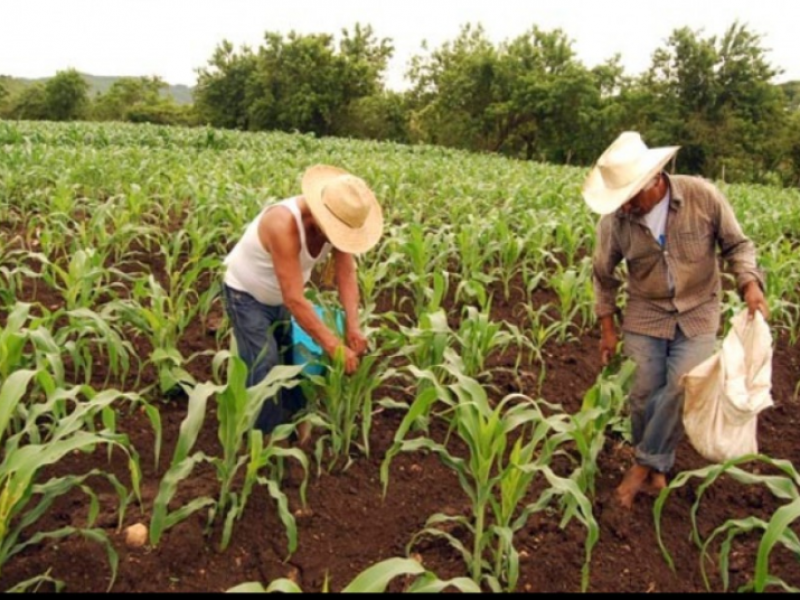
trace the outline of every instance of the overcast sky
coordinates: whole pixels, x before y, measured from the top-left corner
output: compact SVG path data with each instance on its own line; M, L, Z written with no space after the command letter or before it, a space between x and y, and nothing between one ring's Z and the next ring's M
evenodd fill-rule
M579 59L590 68L619 53L627 74L637 75L649 66L653 51L663 45L674 29L685 26L702 32L703 37L721 34L737 19L761 36L770 64L785 70L775 81L800 80L800 0L667 0L656 3L643 0L151 0L0 0L0 74L30 78L53 76L57 70L72 68L89 74L129 76L158 75L171 84L195 85L196 69L206 65L216 46L225 38L239 49L243 43L258 48L266 31L338 34L343 27L351 30L356 23L372 26L377 38L391 38L396 48L385 81L390 88L401 89L407 86L403 76L411 56L425 53L420 44L426 39L431 50L456 37L462 24L482 23L489 38L496 43L515 38L535 24L545 30L561 28L572 41Z

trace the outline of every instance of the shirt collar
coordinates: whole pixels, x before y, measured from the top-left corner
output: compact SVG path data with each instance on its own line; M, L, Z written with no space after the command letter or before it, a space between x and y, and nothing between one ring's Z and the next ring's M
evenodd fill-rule
M672 179L670 175L663 173L667 180L670 196L670 210L677 210L683 205L683 188L679 179Z
M683 191L679 180L674 180L666 173L663 174L667 181L667 193L669 196L669 210L674 211L679 210L683 202ZM643 217L627 214L618 209L615 213L616 219L626 219L635 222L643 222Z

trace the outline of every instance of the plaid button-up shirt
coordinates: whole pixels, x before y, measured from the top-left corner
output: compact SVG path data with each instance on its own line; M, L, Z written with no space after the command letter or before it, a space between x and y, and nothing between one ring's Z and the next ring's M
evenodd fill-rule
M728 200L713 184L699 177L674 175L667 177L670 193L665 246L661 247L641 218L618 210L601 218L597 228L597 238L593 261L593 276L596 316L601 317L615 314L617 293L622 281L615 274L617 266L624 260L627 267L627 300L622 330L672 340L678 325L687 337L716 332L719 328L721 280L717 249L735 277L740 296L747 283L756 280L763 289L763 275L757 267L754 243L743 233ZM670 289L668 271L675 287Z

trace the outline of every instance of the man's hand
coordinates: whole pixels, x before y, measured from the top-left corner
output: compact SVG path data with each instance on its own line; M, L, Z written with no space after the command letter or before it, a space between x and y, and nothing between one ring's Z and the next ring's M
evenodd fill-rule
M744 293L744 299L747 305L748 309L749 318L753 318L757 309L761 312L765 319L767 319L769 315L769 311L766 300L757 281L752 281L747 284Z
M367 339L358 328L348 330L347 335L347 346L358 356L362 356L367 350Z
M601 332L600 346L601 361L603 366L607 366L616 354L618 339L614 322L614 318L611 314L600 318Z
M616 331L612 328L602 333L600 343L601 361L603 366L607 366L615 355L617 350L618 337Z
M349 375L353 374L357 369L360 361L356 353L350 348L342 344L338 344L332 354L332 358L335 360L338 354L341 353L343 360L345 373Z

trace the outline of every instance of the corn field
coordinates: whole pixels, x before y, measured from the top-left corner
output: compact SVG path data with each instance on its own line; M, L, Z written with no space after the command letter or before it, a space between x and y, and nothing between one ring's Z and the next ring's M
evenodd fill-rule
M774 344L773 407L759 416L760 454L710 466L684 440L668 488L625 511L615 507L613 490L632 458L625 396L633 373L629 361L601 368L591 280L595 220L580 196L585 170L437 148L296 135L116 124L0 122L0 589L7 591L395 591L798 591L800 574L797 518L800 514L800 449L795 433L800 415L800 191L719 183L755 245L766 276ZM340 361L324 359L322 373L302 378L299 365L275 368L263 383L246 388L246 368L236 355L220 295L223 258L263 204L299 194L301 172L317 162L337 165L365 178L382 204L386 225L379 246L357 259L362 324L371 348L355 374L346 377ZM251 428L261 403L290 386L302 386L308 408L267 438ZM318 273L306 291L317 305L335 308L338 295ZM743 306L726 276L722 327ZM289 442L300 421L312 425L312 443L304 449ZM127 538L134 525L145 525L146 537L137 544Z

